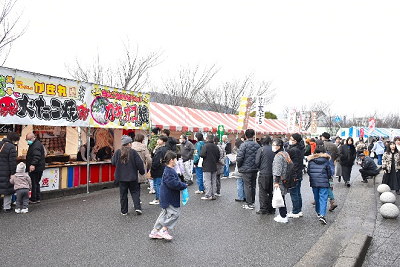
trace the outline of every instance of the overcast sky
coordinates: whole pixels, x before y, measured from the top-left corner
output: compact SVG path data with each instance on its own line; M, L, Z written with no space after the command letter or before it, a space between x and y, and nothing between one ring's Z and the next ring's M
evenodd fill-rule
M381 114L390 112L399 113L400 107L397 95L400 86L400 1L266 1L231 1L214 0L192 1L188 0L174 1L161 0L157 1L116 0L112 1L68 0L19 0L16 11L23 9L20 25L29 24L26 34L16 41L5 66L45 74L70 78L64 64L73 64L76 57L83 63L91 63L98 52L104 64L110 64L122 57L122 43L129 38L131 45L139 45L139 53L144 55L151 51L162 50L164 61L152 73L154 80L176 74L179 66L195 65L208 66L216 63L221 69L214 82L241 79L253 72L257 81L271 81L277 93L273 103L266 108L276 114L282 113L284 106L297 108L321 101L331 101L333 113L341 115L369 115L377 111Z

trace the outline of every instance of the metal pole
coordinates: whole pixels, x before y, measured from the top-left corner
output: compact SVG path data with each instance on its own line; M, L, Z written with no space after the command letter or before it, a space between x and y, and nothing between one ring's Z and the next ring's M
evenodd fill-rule
M90 176L90 154L91 156L90 149L90 127L88 127L87 136L87 156L86 154L87 160L87 194L89 194L89 190Z

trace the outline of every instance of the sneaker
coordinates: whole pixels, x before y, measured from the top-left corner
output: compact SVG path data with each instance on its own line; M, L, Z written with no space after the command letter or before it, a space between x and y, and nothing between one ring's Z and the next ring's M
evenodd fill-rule
M244 199L240 200L242 199L235 199L236 202L245 202L247 200Z
M28 208L24 208L26 209L21 209L21 213L28 213Z
M150 238L155 239L162 239L163 237L159 235L159 231L154 230L153 229L149 235Z
M317 214L317 218L320 218L321 216L318 212Z
M212 200L216 200L218 198L216 196L212 196Z
M135 211L137 215L141 215L142 213L142 211L138 209L136 210Z
M121 212L121 215L125 216L129 214L127 213L125 213Z
M160 236L166 240L172 240L173 237L170 235L169 236L168 230L163 230L161 229L158 233Z
M205 197L201 197L201 200L212 200L212 197L211 197L203 196Z
M252 204L246 204L242 206L243 209L252 210L254 210L255 206Z
M7 213L11 212L11 208L9 209L3 209L3 212Z
M363 179L362 182L363 183L368 183L367 179Z
M348 182L346 182L346 186L349 187L350 187L350 183Z
M327 222L324 216L320 216L319 219L319 220L321 223L322 224L326 225L327 223Z
M155 190L154 189L150 189L149 194L155 194Z
M197 190L193 193L198 194L204 194L204 191Z
M283 218L279 215L278 215L273 219L277 222L282 223L286 223L288 222L288 218L287 216L284 218Z
M21 209L17 208L19 209L15 209L15 213L17 213L17 214L21 213Z
M268 214L268 211L258 210L260 211L256 211L256 214L260 214L260 215L264 214Z
M296 214L294 214L290 212L290 213L287 214L287 217L290 218L297 218L295 219L302 217L303 216L302 212L300 212Z
M338 181L340 184L341 180L341 176L338 176Z
M222 195L220 193L216 193L215 196L220 197Z
M159 205L159 200L155 200L157 199L154 200L148 203L151 205Z

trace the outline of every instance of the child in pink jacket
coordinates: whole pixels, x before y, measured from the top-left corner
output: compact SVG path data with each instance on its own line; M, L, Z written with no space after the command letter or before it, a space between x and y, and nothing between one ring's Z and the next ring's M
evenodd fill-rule
M17 165L17 166L15 175L12 175L10 181L11 184L14 184L14 189L16 192L16 207L15 212L19 214L20 213L27 213L28 211L29 195L29 191L31 187L31 179L29 175L25 172L26 166L23 162L22 162Z

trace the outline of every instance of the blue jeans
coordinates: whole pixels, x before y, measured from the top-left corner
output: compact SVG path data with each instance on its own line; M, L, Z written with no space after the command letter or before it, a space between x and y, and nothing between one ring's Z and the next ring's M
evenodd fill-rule
M195 170L196 175L196 179L199 189L199 191L203 191L205 190L203 180L203 168L201 167L196 167Z
M230 173L229 164L230 166L230 161L228 157L226 157L226 159L224 167L223 176L227 176L228 177Z
M246 197L244 191L243 179L241 178L237 178L237 185L238 199L240 200L244 200Z
M160 190L160 186L161 184L162 178L153 178L153 182L155 184L153 184L155 192L156 198L158 201L159 199Z
M378 165L382 165L382 158L383 154L378 154Z
M301 186L301 180L297 180L296 182L296 186L290 189L289 189L292 202L293 209L292 212L293 214L297 214L302 211L302 205Z
M328 195L328 188L319 188L313 187L312 189L313 191L315 203L315 209L317 213L323 216L325 216L327 207Z

